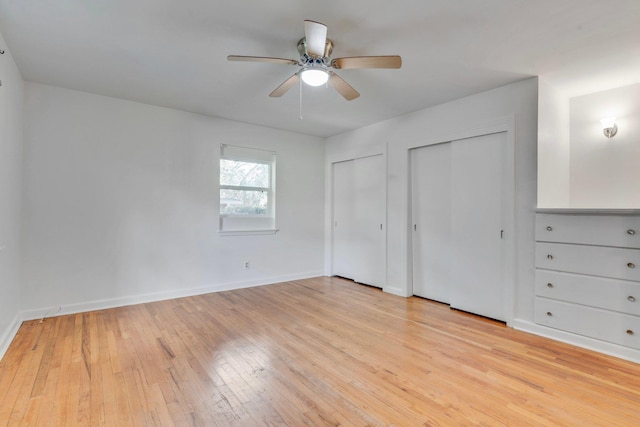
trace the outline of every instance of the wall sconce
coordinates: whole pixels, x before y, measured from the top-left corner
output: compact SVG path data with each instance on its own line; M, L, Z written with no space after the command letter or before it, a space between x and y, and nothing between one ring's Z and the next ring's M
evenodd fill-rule
M615 122L616 118L614 117L609 117L607 118L603 118L601 121L602 126L604 135L608 138L611 138L616 135L618 128Z

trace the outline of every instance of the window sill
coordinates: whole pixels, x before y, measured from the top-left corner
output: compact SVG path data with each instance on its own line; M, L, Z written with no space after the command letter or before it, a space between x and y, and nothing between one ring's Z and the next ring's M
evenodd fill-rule
M218 233L221 236L236 236L257 235L272 235L277 233L280 229L262 229L260 230L219 230Z

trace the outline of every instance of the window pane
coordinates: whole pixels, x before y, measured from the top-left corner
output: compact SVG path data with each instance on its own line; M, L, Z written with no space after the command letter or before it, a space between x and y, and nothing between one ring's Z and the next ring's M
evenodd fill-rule
M237 186L269 188L269 164L247 162L223 159L220 159L220 184Z
M238 190L220 189L220 214L253 215L267 215L267 210L268 196L267 191L254 191Z

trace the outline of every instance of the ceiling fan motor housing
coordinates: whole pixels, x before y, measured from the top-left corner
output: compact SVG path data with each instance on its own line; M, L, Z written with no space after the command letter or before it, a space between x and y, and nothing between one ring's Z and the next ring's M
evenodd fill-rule
M328 61L333 49L333 43L330 39L326 38L325 48L323 57L316 57L308 54L307 50L306 41L306 37L301 38L297 45L297 49L300 55L302 65L303 64L317 64L318 59L323 65L328 65Z

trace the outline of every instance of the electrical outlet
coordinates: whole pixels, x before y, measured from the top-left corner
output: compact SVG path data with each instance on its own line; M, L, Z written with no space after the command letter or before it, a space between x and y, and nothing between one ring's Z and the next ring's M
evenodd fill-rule
M244 268L245 270L249 270L250 268L250 261L245 261L244 264Z

